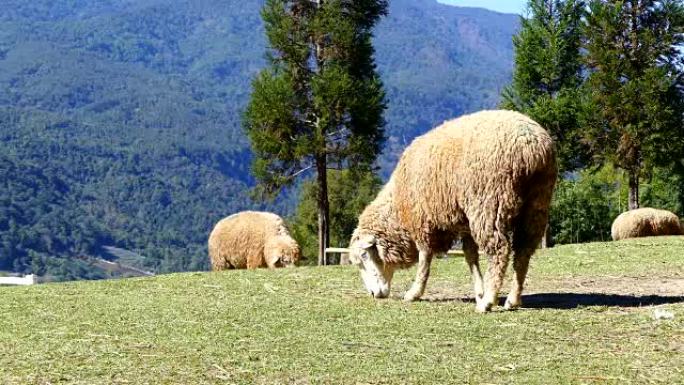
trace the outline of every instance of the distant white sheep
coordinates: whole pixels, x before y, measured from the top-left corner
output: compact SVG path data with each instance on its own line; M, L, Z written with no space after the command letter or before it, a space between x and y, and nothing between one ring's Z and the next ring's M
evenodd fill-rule
M629 238L655 236L674 235L680 235L684 234L679 218L674 213L664 210L649 208L641 208L621 213L614 221L611 228L611 235L613 240L620 240Z
M209 236L208 245L209 254L213 270L238 269L254 269L262 267L274 268L294 265L300 259L300 249L298 244L290 235L282 218L275 214L266 212L246 211L226 217L217 223Z
M418 262L417 276L413 285L403 298L410 301L420 298L424 291L433 255L446 252L458 236L462 239L465 254L472 276L478 312L488 311L496 303L511 253L514 257L514 283L506 302L507 310L521 306L521 295L530 257L539 245L548 221L549 207L557 175L554 145L548 133L534 121L520 113L508 111L483 111L447 122L414 140L404 152L390 179L376 198L362 213L350 243L350 260L360 268L363 281L369 292L376 297L388 297L393 273L398 268L406 268ZM489 264L484 282L480 272L478 249L489 255Z

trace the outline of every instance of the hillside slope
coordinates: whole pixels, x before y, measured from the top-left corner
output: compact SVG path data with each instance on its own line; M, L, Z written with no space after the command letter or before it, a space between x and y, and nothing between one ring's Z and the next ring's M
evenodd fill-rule
M264 65L264 37L259 12L262 1L128 0L81 0L68 2L7 0L0 9L0 150L4 163L27 174L11 173L0 187L0 198L12 201L16 211L33 213L20 223L8 216L0 218L0 268L23 272L46 269L64 279L86 275L63 259L83 253L100 255L103 246L113 246L136 251L144 256L137 267L161 272L206 269L205 239L212 225L223 216L241 209L270 209L287 215L293 209L294 194L284 195L274 203L257 204L249 199L248 191L253 182L249 174L250 150L239 120L250 93L250 81ZM508 82L512 64L511 37L517 25L517 16L445 6L430 0L392 0L389 16L379 25L376 41L378 66L388 90L388 142L380 164L386 175L403 147L414 137L447 118L495 105L501 88ZM59 201L60 210L54 211L35 199L14 199L22 189L39 188L49 189L44 198ZM58 213L63 222L42 226L37 218ZM43 176L56 183L42 183Z
M28 288L0 288L0 379L3 384L345 384L581 384L684 384L684 260L684 237L662 237L606 243L561 246L534 256L521 310L513 312L498 311L484 315L475 313L469 274L462 258L435 260L424 301L406 304L399 298L409 287L414 271L404 271L396 275L391 299L375 300L365 293L356 269L349 266L175 274L150 278L40 285ZM654 319L655 311L673 314L674 319Z

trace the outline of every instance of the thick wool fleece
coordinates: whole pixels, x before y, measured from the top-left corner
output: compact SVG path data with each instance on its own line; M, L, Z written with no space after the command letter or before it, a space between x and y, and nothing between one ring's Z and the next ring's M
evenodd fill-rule
M611 228L612 240L618 240L639 237L674 235L680 235L684 234L679 218L674 213L664 210L649 208L641 208L621 213L614 221Z
M430 255L447 251L458 236L472 237L476 244L469 248L476 253L478 249L491 256L490 272L499 276L505 273L509 253L513 250L517 256L528 259L540 242L547 224L549 207L557 175L555 152L552 139L546 131L531 119L519 113L510 111L483 111L449 121L417 138L405 150L387 184L373 202L362 213L351 243L366 235L376 236L380 257L385 263L405 267L415 264L419 249Z
M209 256L213 270L238 269L255 269L261 267L279 267L285 264L292 264L298 261L300 257L300 249L297 243L290 235L282 218L275 214L266 212L244 211L225 218L217 223L209 236L208 243Z

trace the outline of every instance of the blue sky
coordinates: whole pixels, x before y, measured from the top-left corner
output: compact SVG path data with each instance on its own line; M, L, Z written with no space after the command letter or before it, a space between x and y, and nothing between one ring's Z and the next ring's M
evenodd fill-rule
M475 7L485 8L499 12L521 14L525 8L528 0L437 0L442 3L460 6Z

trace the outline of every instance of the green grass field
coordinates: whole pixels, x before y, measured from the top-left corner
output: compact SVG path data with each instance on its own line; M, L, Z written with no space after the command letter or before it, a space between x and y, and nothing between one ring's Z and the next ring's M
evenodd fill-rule
M340 267L177 274L149 278L0 288L0 384L478 384L684 384L684 237L638 239L620 242L562 246L537 253L532 262L523 309L513 312L498 311L483 315L475 313L465 263L457 258L436 260L424 302L406 304L398 299L411 282L413 269L395 277L392 299L374 300L366 295L355 267ZM656 309L674 313L674 319L654 319Z

